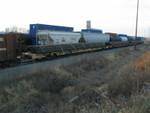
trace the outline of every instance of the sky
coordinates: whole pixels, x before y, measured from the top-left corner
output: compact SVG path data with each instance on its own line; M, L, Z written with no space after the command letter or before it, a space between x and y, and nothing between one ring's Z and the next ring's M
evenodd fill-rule
M11 28L13 26L21 27L27 29L29 29L29 24L33 24L38 23L43 24L56 25L74 27L74 31L79 31L86 28L86 21L89 20L91 21L92 28L101 29L105 32L112 32L120 34L135 35L136 15L137 0L0 0L1 4L0 9L1 13L0 22L0 31L4 31L6 27L7 28ZM150 1L148 0L140 0L139 14L138 33L139 36L150 36Z

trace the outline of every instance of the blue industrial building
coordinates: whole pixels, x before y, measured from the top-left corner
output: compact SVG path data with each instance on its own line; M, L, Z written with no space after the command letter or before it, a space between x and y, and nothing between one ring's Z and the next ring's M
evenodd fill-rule
M0 34L6 34L6 32L0 32Z
M82 29L82 32L86 32L93 33L102 33L102 30L96 29Z

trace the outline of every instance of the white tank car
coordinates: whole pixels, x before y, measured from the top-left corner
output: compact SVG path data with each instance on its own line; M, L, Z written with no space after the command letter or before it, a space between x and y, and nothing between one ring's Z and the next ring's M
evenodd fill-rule
M105 43L110 41L110 36L107 34L94 33L82 32L82 36L84 39L86 43L104 43L105 45Z
M63 44L72 44L79 43L80 37L81 39L81 35L80 33L68 32L53 31L45 30L39 30L37 33L37 37L36 35L37 39L38 45L48 45Z
M120 36L121 41L123 42L127 42L128 40L128 38L123 36Z

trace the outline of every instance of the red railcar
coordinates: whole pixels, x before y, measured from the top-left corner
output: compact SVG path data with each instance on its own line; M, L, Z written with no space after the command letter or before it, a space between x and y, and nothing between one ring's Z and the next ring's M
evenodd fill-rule
M117 37L119 35L117 33L113 33L107 32L104 34L107 34L113 37Z
M21 38L22 34L14 33L9 33L7 34L0 34L0 66L6 65L14 63L17 63L18 62L18 58L20 57L22 51Z

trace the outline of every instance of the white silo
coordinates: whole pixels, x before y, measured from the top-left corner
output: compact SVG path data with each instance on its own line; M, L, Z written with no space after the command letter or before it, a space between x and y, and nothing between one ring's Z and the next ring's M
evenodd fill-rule
M86 29L91 29L91 21L87 21L86 24Z
M10 29L9 28L5 28L5 32L8 33L10 32Z

